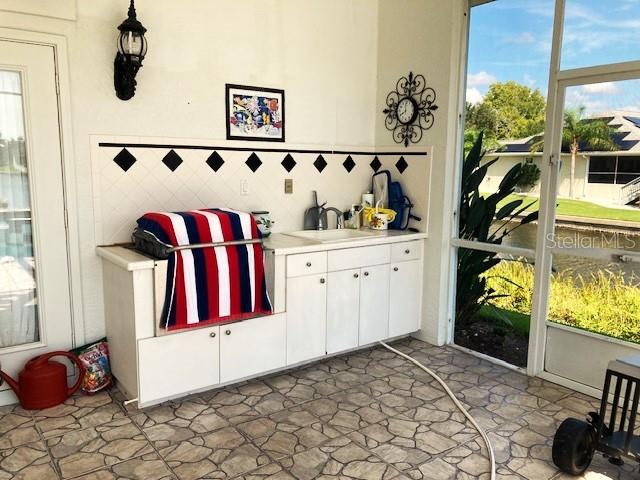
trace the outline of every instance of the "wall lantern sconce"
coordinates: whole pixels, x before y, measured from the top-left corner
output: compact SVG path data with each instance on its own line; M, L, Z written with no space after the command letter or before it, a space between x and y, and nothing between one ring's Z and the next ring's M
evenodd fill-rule
M136 13L134 4L134 0L131 0L128 12L128 18L122 22L118 29L120 33L117 46L118 50L114 63L114 84L117 96L122 100L128 100L133 97L135 93L136 83L135 77L141 66L147 50L147 41L144 36L147 30L136 18Z

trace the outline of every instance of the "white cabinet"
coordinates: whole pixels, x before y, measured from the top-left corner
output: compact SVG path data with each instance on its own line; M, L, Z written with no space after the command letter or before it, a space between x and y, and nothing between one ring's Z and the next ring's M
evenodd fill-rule
M138 341L138 397L140 405L145 405L150 402L157 403L162 400L215 385L219 383L219 365L220 343L219 326L209 328L205 328L158 337L153 337Z
M286 314L277 314L269 316L260 317L230 324L220 326L220 382L225 383L283 367L286 365Z
M365 267L361 270L359 321L359 345L364 345L388 338L389 302L389 264L375 266Z
M286 306L287 315L286 330L286 353L287 365L292 365L307 360L319 357L326 354L327 273L304 276L287 279Z
M388 336L391 337L402 335L414 332L419 329L420 321L422 290L421 292L422 278L421 260L411 260L413 261L399 262L391 265L390 280L390 298L389 321L389 329Z
M329 354L335 353L357 347L358 343L360 282L361 269L343 270L328 273L327 302L327 318L326 351Z

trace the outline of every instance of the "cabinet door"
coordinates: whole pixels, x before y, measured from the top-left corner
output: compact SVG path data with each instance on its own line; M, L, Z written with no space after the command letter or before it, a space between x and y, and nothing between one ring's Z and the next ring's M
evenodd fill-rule
M221 383L225 383L283 367L286 363L285 353L286 343L286 325L285 314L277 314L220 326L220 377Z
M421 263L420 259L412 261L404 262L392 264L390 276L390 305L389 328L389 337L397 336L414 332L418 330L420 325L420 316L422 292Z
M359 305L360 287L360 268L359 269L331 272L328 275L327 300L327 323L326 352L330 354L353 348L358 346Z
M212 327L145 339L138 341L138 380L139 386L138 393L139 403L141 407L183 394L213 386L219 383L219 327Z
M359 335L359 345L365 345L380 340L388 338L389 292L389 264L362 268L361 273L360 296Z
M287 317L286 337L287 341L287 364L290 365L325 355L326 351L326 315L327 289L326 274L288 278L286 291Z

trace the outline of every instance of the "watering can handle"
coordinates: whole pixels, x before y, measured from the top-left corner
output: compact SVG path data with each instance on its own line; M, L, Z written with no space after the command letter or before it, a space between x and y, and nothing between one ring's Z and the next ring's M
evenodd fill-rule
M62 351L54 351L37 357L37 363L46 362L51 358L57 356L63 356L68 358L73 361L78 368L79 371L77 380L73 386L69 388L67 393L69 397L76 392L80 387L82 383L85 373L86 369L80 360L77 356L68 352Z

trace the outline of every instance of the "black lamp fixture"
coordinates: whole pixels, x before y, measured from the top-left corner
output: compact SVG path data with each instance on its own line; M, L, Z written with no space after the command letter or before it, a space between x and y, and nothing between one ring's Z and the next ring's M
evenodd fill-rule
M147 30L136 18L136 12L134 4L134 0L131 0L128 12L128 18L122 22L118 29L120 33L118 41L118 51L114 63L114 84L117 96L122 100L130 100L135 94L136 82L135 77L141 66L147 50L147 41L144 36Z

